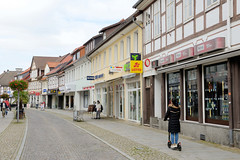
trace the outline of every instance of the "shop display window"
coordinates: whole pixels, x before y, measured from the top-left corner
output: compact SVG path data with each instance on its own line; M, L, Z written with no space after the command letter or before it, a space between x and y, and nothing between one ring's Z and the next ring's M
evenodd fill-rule
M177 100L180 105L180 73L178 72L174 73L169 73L167 76L167 82L168 98L168 105L170 104L173 99L177 99Z
M212 65L204 67L204 71L205 75L204 74L205 83L204 81L205 91L205 114L206 122L211 123L227 125L229 124L228 119L229 121L229 115L228 94L228 78L227 63L219 63L221 64Z
M191 120L198 121L198 97L197 74L197 69L186 70L186 87L186 118L187 120Z

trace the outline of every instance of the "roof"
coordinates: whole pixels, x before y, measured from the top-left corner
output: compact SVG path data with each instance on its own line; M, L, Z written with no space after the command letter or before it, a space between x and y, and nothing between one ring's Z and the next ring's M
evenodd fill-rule
M23 76L22 80L28 80L30 77L30 73L28 73L24 78Z
M72 62L72 55L70 54L66 54L68 55L64 56L64 60L63 58L62 61L52 70L46 74L48 76L52 74L59 73L57 72L61 71L62 67L63 68L71 62Z
M75 48L71 53L71 55L75 54L77 52L86 46L80 46L82 47Z
M144 1L142 0L138 0L133 6L132 8L137 8L140 3Z
M120 21L116 23L103 28L99 31L99 33L103 32L109 29L117 26L121 24L126 20L122 19Z
M140 11L136 11L123 22L121 24L121 26L120 26L115 30L105 39L99 43L98 44L95 48L90 51L87 56L90 56L103 45L113 38L116 34L120 32L133 22L134 21L132 21L134 17L138 16L141 12Z
M50 68L54 68L61 63L59 62L47 62L48 67Z
M45 69L45 64L46 66L47 62L57 62L61 60L63 58L61 57L47 57L37 56L33 56L32 62L34 61L36 65L36 68L40 68L38 69L43 70Z
M19 74L21 75L26 73L30 71L30 67L21 73Z
M9 82L13 80L15 80L15 76L21 72L22 71L18 72L20 71L7 71L3 73L0 75L0 85L3 86L9 86Z
M96 35L91 38L86 42L82 45L86 46L91 40L96 39L99 37L103 36L103 34L100 34Z

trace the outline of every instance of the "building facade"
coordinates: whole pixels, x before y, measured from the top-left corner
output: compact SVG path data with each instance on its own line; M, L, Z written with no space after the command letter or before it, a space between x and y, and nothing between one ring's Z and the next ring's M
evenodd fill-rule
M217 0L213 1L209 0L202 1L188 0L166 0L149 1L143 0L136 3L133 7L139 10L143 11L143 22L144 26L143 37L144 70L143 79L144 114L144 123L150 123L151 126L156 126L162 129L167 129L167 123L162 121L168 105L172 99L177 99L181 107L181 132L185 135L190 136L225 145L234 145L240 148L239 139L239 118L239 102L238 98L239 92L239 81L238 79L240 54L239 49L240 39L238 38L240 26L239 16L240 12L240 2L236 0Z

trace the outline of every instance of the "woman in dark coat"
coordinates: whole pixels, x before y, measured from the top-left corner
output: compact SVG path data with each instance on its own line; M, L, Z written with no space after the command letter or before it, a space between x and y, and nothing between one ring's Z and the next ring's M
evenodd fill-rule
M178 134L180 131L180 124L179 120L180 116L180 108L178 104L177 100L172 100L171 105L170 103L167 111L165 115L164 121L166 121L168 117L169 118L168 131L169 132L171 133L171 138L172 146L170 147L176 147L178 143L178 139L179 135ZM174 139L175 137L175 141Z

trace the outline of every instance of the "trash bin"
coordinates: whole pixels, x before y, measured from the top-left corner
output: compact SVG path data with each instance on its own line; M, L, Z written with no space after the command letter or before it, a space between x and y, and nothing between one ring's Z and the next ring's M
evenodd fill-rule
M79 122L83 122L84 120L83 116L84 114L84 110L74 110L73 113L73 120Z

